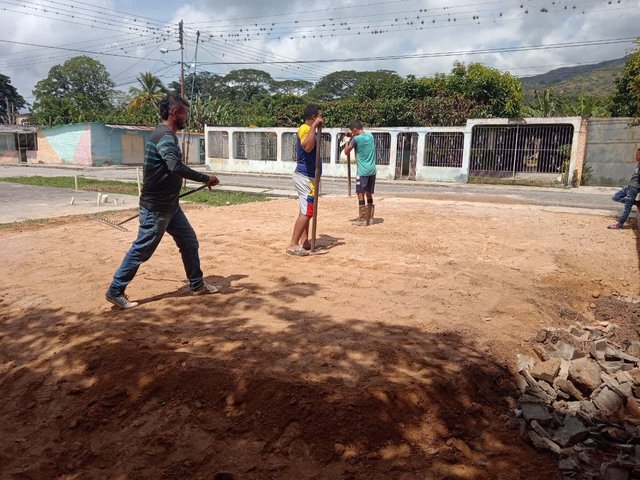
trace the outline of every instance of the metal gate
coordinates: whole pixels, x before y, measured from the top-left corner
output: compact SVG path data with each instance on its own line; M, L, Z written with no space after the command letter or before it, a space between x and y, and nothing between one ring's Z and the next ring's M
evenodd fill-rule
M416 180L417 153L418 135L417 133L400 133L397 137L397 147L396 160L395 179Z
M547 182L556 182L568 172L574 129L573 125L566 124L527 125L516 124L512 125L489 126L481 125L473 127L472 132L470 159L470 176L499 178L540 180Z

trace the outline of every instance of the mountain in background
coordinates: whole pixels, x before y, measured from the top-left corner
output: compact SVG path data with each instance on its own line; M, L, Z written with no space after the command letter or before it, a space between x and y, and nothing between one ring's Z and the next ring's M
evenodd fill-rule
M519 78L524 86L526 97L532 96L534 90L540 91L550 87L555 94L597 96L607 96L615 90L614 79L623 69L628 57L618 59L601 62L596 64L566 67L550 71L544 74Z

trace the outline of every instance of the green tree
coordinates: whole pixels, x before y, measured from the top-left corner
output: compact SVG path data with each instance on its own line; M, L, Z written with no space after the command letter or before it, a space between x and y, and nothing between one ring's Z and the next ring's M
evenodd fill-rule
M473 63L468 66L461 62L456 62L450 74L445 76L436 76L436 87L439 83L447 93L462 96L486 107L488 115L495 117L515 117L519 115L524 94L522 83L515 77L508 73L502 73L495 69L490 68L478 63Z
M321 100L332 100L343 99L348 97L354 95L357 87L361 83L367 78L366 72L359 72L352 70L344 70L331 73L321 78L309 93L310 96Z
M230 99L245 102L251 101L269 95L273 84L273 79L269 73L255 69L240 69L232 71L223 78L224 86Z
M11 119L15 116L15 112L24 107L26 103L24 99L17 91L13 85L11 85L11 81L9 77L2 74L0 74L0 123L14 123Z
M131 112L147 106L151 106L159 113L159 101L166 95L167 91L161 80L150 72L146 72L140 74L137 78L141 88L133 87L130 88L129 93L132 97L128 105L128 110Z
M33 105L34 119L37 123L49 125L88 121L99 121L106 115L111 114L113 108L111 101L113 84L106 69L102 63L87 56L78 56L67 60L64 64L55 66L51 68L47 77L37 83L33 91L35 101Z
M273 94L278 95L305 95L313 87L313 83L308 81L302 80L285 80L281 81L273 81L271 90Z
M609 109L612 116L621 116L640 117L640 48L637 48L628 58L624 68L620 75L615 80L615 90L612 95ZM635 44L640 45L640 39L638 39Z

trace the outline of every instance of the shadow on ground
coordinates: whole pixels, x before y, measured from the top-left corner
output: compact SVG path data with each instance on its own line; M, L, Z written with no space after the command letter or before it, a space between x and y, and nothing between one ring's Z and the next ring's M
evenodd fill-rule
M37 307L20 316L9 316L7 304L0 304L0 421L4 428L0 440L0 477L22 479L60 478L257 479L482 479L559 478L552 459L534 451L506 424L510 415L511 375L471 340L450 332L428 333L417 328L333 317L330 312L296 310L296 299L322 294L322 286L281 278L278 287L268 292L241 275L207 280L226 286L226 294L193 298L177 292L145 300L150 302L130 311L100 310L80 313ZM243 278L241 294L234 284Z

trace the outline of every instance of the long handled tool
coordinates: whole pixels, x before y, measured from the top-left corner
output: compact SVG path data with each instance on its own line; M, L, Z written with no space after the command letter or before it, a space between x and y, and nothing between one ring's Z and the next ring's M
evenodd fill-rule
M315 251L316 237L317 215L318 208L319 188L322 162L321 164L321 153L322 131L322 127L318 126L317 130L316 149L315 180L314 178L314 199L312 223L311 253Z
M134 219L139 217L139 213L138 213L120 222L115 222L109 219L96 215L95 214L91 216L91 219L122 231L129 231L122 225ZM206 188L206 185L202 185L202 186L179 195L179 199L189 195Z

